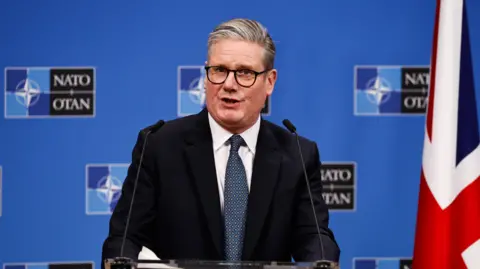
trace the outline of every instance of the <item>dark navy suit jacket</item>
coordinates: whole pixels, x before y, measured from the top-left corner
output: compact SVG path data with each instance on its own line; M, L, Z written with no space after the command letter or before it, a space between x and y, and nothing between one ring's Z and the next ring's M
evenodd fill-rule
M159 130L148 137L124 252L125 256L136 260L143 245L149 247L160 259L223 260L223 229L211 135L206 108L198 114L169 121ZM292 256L295 261L315 261L321 258L320 244L296 142L295 137L285 129L262 118L260 127L253 167L251 187L249 196L245 239L243 253L243 260L270 261L291 261ZM323 241L325 259L339 261L340 250L329 227L329 213L321 194L322 192L319 152L315 143L300 136L300 142L312 191L316 211ZM132 154L132 162L123 186L121 197L111 217L109 233L103 245L102 260L119 256L122 238L131 199L142 147L145 141L143 132L140 132Z

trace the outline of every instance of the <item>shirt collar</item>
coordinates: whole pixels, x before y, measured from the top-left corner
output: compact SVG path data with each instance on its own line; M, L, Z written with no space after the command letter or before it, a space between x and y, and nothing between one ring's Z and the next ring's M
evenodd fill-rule
M224 145L233 134L225 129L217 123L209 113L208 114L209 122L212 136L214 151L217 151L220 147ZM242 133L240 134L250 151L255 154L256 145L260 126L260 120L261 118L260 115L254 125Z

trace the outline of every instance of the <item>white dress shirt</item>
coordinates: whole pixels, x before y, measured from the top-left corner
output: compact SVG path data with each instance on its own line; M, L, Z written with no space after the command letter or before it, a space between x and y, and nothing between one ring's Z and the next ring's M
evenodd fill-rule
M212 135L214 155L220 201L222 212L224 207L224 188L226 168L229 156L230 145L228 140L233 134L222 127L208 113L210 127ZM247 146L241 146L238 152L245 168L248 186L249 190L250 190L251 181L255 151L260 124L260 115L255 124L244 132L240 134Z

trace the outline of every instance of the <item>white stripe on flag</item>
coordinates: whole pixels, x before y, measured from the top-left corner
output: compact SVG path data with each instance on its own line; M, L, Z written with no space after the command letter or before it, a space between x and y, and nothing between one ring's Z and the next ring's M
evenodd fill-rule
M453 0L442 0L441 5L439 24L437 49L436 62L436 69L434 95L432 133L432 141L426 140L424 148L424 166L425 178L429 187L440 206L444 209L451 203L453 197L457 196L452 193L453 186L458 181L454 177L456 162L457 132L459 88L460 59L461 51L462 17L463 1Z
M462 257L468 269L473 269L480 268L480 260L478 256L480 252L480 239L479 239L462 253Z
M425 138L423 161L423 168L426 181L429 185L430 189L441 209L445 210L465 188L475 181L480 173L480 145L476 147L476 149L462 160L456 169L453 169L453 173L450 175L451 179L447 181L447 175L443 175L443 182L439 180L436 180L443 171L441 167L435 167L435 158L442 154L437 154L437 156L431 155L435 151L431 148L434 147L429 143L427 134ZM437 173L432 175L432 171Z

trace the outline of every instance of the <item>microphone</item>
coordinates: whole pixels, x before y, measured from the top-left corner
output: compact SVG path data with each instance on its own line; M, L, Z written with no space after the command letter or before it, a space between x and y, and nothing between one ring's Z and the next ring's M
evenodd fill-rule
M143 129L141 132L145 134L144 142L143 145L140 157L139 165L137 171L136 177L135 178L133 191L129 209L127 217L123 236L122 241L120 253L120 257L115 258L112 263L111 269L128 269L133 268L133 261L129 258L123 257L125 244L127 233L132 211L136 191L140 173L143 161L143 158L147 142L148 136L153 133L157 131L165 124L165 120L160 120L154 124Z
M284 119L282 122L285 127L292 133L295 135L297 143L299 153L301 161L305 179L313 212L314 217L318 235L320 244L321 252L321 260L316 262L316 268L331 268L332 264L331 262L324 259L324 248L320 230L315 209L309 181L301 148L297 131L296 133L296 128L288 119Z

